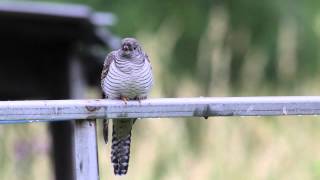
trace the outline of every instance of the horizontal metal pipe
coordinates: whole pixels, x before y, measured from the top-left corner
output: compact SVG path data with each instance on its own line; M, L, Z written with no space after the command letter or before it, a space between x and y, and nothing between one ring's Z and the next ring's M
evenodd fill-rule
M44 122L80 119L113 118L152 118L175 117L197 117L224 116L273 116L296 115L320 115L320 96L274 96L270 97L210 97L188 98L164 98L144 100L140 102L136 101L129 101L126 105L123 101L117 100L92 99L88 100L50 100L28 101L0 101L0 123Z

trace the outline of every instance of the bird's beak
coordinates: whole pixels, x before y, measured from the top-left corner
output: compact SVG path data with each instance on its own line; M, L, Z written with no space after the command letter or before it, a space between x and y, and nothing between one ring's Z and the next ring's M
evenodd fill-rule
M123 48L123 50L127 52L129 49L129 48L126 44Z

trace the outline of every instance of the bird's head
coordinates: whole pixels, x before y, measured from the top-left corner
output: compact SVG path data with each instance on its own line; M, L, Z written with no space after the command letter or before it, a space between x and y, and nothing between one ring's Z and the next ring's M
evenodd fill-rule
M125 57L131 58L139 55L141 51L141 48L137 40L133 38L124 38L121 42L121 54L124 58Z

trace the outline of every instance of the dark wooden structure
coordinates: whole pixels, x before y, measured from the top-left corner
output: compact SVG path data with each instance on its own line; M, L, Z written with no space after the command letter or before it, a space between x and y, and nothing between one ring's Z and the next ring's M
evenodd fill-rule
M78 5L57 4L47 3L0 3L0 47L1 51L0 58L0 81L1 85L0 92L0 100L51 99L59 99L82 98L86 85L99 86L100 73L104 57L100 55L99 48L109 48L117 45L115 38L107 30L106 26L113 24L114 20L113 15L106 13L96 13L86 6ZM83 179L90 174L78 176L77 169L91 171L83 168L87 168L82 159L78 161L75 157L79 147L76 143L80 141L79 136L86 136L84 133L92 132L91 141L96 141L95 136L95 126L88 129L84 121L80 126L75 123L65 122L59 122L50 124L50 129L52 133L53 145L53 157L56 179L62 180L79 179ZM93 176L98 175L98 168L96 173L93 169ZM78 168L76 163L82 163ZM85 146L91 142L80 145ZM96 142L91 145L95 146Z

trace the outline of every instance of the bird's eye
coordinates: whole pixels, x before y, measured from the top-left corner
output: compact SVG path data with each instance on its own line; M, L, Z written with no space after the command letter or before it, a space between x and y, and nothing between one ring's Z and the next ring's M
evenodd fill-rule
M134 50L136 50L136 47L134 47Z

